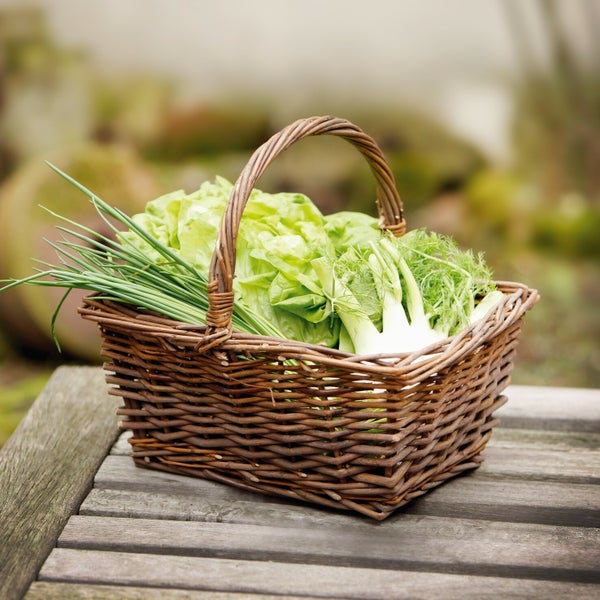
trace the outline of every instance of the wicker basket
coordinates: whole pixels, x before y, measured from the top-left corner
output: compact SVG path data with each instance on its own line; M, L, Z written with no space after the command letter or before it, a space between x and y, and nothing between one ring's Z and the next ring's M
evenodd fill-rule
M325 506L355 511L379 520L416 497L456 475L481 464L481 453L497 422L492 413L506 401L501 392L507 386L524 313L538 300L537 292L521 284L497 282L506 297L484 320L422 352L399 355L394 365L378 356L364 357L306 343L246 334L231 330L236 239L240 220L252 188L273 159L293 143L310 135L333 134L350 142L366 157L378 186L377 204L382 226L402 236L405 226L401 204L390 169L375 142L349 121L331 117L315 117L297 121L273 136L254 153L235 185L223 220L210 269L209 309L206 326L191 325L136 311L130 307L89 297L81 308L82 317L98 323L102 333L108 384L125 403L118 413L128 418L121 426L134 432L130 440L136 465L210 479L236 486Z

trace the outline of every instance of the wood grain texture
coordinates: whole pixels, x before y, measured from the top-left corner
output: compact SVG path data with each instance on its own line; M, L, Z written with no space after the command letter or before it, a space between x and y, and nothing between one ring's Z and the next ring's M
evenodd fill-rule
M533 429L515 429L500 425L494 431L490 443L495 447L503 446L521 447L525 453L531 448L535 450L542 447L562 452L569 452L581 450L600 451L600 433L559 431L548 431Z
M61 367L54 374L18 428L0 452L0 525L2 532L2 542L0 546L0 598L7 600L20 597L34 578L69 517L74 512L90 489L94 474L117 435L116 400L108 396L101 371L97 368L79 367Z
M501 426L535 429L581 432L600 433L600 389L510 385L504 394L508 397L508 402L495 413L501 420Z
M483 454L484 461L479 469L478 475L493 477L521 477L529 480L552 481L567 483L600 484L600 452L594 451L571 451L530 447L525 450L522 446L505 444L500 446L492 443L485 450Z
M598 486L590 485L512 479L496 480L484 478L464 478L460 481L448 483L438 495L430 494L417 500L406 509L410 514L433 515L444 515L448 517L463 517L469 515L474 518L493 520L547 524L559 523L564 526L585 527L598 527L600 520L600 495Z
M230 592L223 592L156 588L125 586L99 585L37 581L32 584L23 600L105 600L109 599L114 600L250 600L281 600L281 596L269 594L254 594ZM315 596L286 596L286 600L319 600Z
M115 585L126 585L227 592L317 596L323 598L342 598L362 600L391 600L413 598L475 599L490 598L552 598L571 599L592 598L598 589L596 585L571 582L553 582L505 577L462 575L321 565L294 564L281 562L237 560L183 556L94 551L58 548L49 557L40 574L41 579L47 581L67 581L105 583Z
M564 526L585 527L599 527L600 513L598 507L598 487L577 486L573 495L571 486L546 487L533 484L516 486L514 482L507 481L484 484L481 480L468 488L461 486L450 489L451 482L425 497L418 499L400 514L407 514L461 518L475 518L487 521L511 521L524 523L553 524L560 523ZM338 523L342 526L349 526L357 520L350 515L320 510L289 502L264 502L260 496L225 500L214 496L159 492L99 489L92 491L81 507L81 514L103 516L135 516L158 519L174 519L223 522L269 522L269 518L278 521L283 528L288 523L319 524L324 521ZM568 502L575 494L574 505ZM401 518L394 515L392 523Z
M558 526L513 523L483 522L471 519L449 519L442 517L420 517L404 515L391 527L336 527L324 523L319 527L293 526L283 527L276 521L259 525L189 522L174 520L161 520L74 516L68 522L58 542L58 547L167 555L199 556L245 560L275 561L304 564L419 571L496 576L518 576L530 578L600 583L600 531L592 528L566 528Z
M600 596L600 414L600 391L510 386L500 428L496 428L486 449L482 466L427 493L381 523L351 513L329 510L239 489L201 479L137 468L130 457L126 433L116 440L116 400L108 396L100 368L59 369L19 430L0 454L0 516L13 528L0 546L0 598L22 598L3 578L6 571L18 584L39 574L25 596L26 600L174 599L251 600L342 598L368 600L407 598L591 598Z
M560 523L571 526L599 526L600 496L599 487L590 483L577 483L567 477L557 481L555 465L548 459L544 465L527 464L525 469L517 463L511 467L510 463L501 465L495 474L492 459L476 471L447 482L406 506L401 512L433 516L472 517L490 520L528 522L544 524ZM172 499L185 514L209 515L211 519L225 519L226 515L246 509L244 502L253 504L252 510L289 514L297 505L299 512L295 519L311 518L304 515L324 514L330 517L330 513L282 501L277 504L272 498L199 479L137 468L128 457L108 456L98 472L94 489L81 508L82 512L98 510L92 503L101 495L101 490L122 490L140 494L136 509L145 514L160 506L168 508ZM587 480L594 477L580 474L577 478ZM393 515L387 519L392 521L397 517ZM155 501L147 501L150 495ZM351 518L349 514L341 518Z

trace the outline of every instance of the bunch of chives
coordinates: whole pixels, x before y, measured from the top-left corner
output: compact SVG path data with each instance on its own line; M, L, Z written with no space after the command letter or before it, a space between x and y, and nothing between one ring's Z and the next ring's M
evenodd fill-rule
M51 211L47 212L68 225L56 227L64 236L57 242L47 241L57 252L58 264L40 262L41 268L28 277L8 280L1 291L23 284L64 288L66 292L57 307L52 319L53 337L56 318L67 295L74 289L94 292L97 298L128 304L140 309L153 311L178 321L190 324L204 324L208 307L208 274L201 272L152 236L122 211L109 205L79 183L50 163L51 168L89 197L95 209L103 221L115 235L114 239ZM236 301L232 317L233 329L253 334L278 337L285 337L264 318ZM123 225L146 241L163 259L168 268L162 267L120 236L120 231L110 219Z

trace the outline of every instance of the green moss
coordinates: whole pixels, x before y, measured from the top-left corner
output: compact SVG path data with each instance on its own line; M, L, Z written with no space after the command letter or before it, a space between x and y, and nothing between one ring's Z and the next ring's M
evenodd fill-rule
M14 383L3 386L0 392L0 447L5 443L12 434L28 410L35 399L45 386L51 373L48 369L40 372L36 371L30 375Z
M535 221L533 227L533 244L541 249L556 251L563 256L579 258L583 257L600 258L600 237L598 233L600 229L600 211L594 207L588 207L572 212L565 210L553 211L540 215Z

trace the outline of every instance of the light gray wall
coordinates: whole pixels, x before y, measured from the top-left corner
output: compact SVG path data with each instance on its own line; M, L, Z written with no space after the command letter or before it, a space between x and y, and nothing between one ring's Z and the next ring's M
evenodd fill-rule
M461 133L477 142L499 159L506 153L506 125L511 108L505 85L519 70L519 52L506 8L517 7L528 43L537 62L544 63L545 52L534 0L110 0L38 0L30 3L46 8L51 30L61 45L85 49L94 65L103 72L145 71L171 78L177 83L182 102L237 96L270 101L283 121L298 114L308 102L333 110L343 101L366 101L393 105L411 103L433 112ZM561 6L575 41L587 52L591 41L585 37L585 3L600 11L600 0L570 0ZM24 5L29 0L0 0L0 5Z

